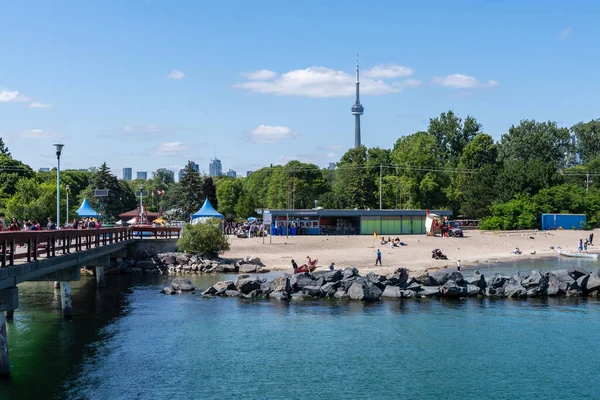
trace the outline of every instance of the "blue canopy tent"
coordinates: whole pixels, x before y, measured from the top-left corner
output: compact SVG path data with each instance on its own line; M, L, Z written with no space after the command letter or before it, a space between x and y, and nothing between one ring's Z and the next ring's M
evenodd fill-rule
M224 219L223 215L217 212L211 204L207 198L202 206L196 213L192 214L191 219L191 224L197 224L198 222L202 222L210 218L215 218Z
M98 217L98 213L94 210L92 209L87 200L85 197L81 205L76 212L77 212L78 216L81 217Z

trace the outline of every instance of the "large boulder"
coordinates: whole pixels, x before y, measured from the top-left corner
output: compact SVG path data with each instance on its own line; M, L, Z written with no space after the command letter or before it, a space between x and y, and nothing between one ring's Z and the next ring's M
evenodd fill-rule
M269 299L273 299L281 301L285 301L290 299L290 295L285 291L276 291L269 294Z
M487 287L490 287L496 289L500 288L504 286L509 277L496 273L491 277L487 283Z
M382 292L376 285L369 281L363 282L354 282L348 291L348 295L351 299L356 300L360 300L370 302L378 300L382 293Z
M588 294L587 289L587 284L589 279L589 275L585 275L580 277L576 280L577 285L581 288L583 294L586 295Z
M437 286L439 285L437 281L434 277L431 276L429 272L426 270L422 272L415 275L411 277L412 281L413 281L425 286Z
M387 280L391 282L392 282L393 285L403 285L407 283L409 277L409 273L407 269L405 268L397 268L395 271L388 275L387 276Z
M528 289L532 287L541 286L547 286L547 279L548 281L547 275L543 274L537 270L532 270L530 274L522 281L522 286Z
M238 268L236 265L232 264L220 264L215 268L215 272L220 273L234 273L238 272Z
M252 292L252 291L257 290L261 288L261 283L262 283L259 279L255 278L246 278L242 279L239 279L236 283L237 290L243 295L246 295Z
M418 294L422 297L430 297L439 296L440 294L440 290L439 286L422 286L421 289Z
M186 265L188 264L191 257L190 255L186 254L181 254L181 253L176 255L176 262L181 265Z
M399 286L386 286L382 294L381 293L381 298L398 299L402 297L402 292Z
M323 294L323 295L331 297L336 291L336 290L339 286L338 282L328 282L321 286L321 290Z
M559 280L560 281L567 283L569 285L575 282L575 279L567 272L569 271L562 269L564 270L560 270L552 271L550 273L551 275L555 275Z
M255 273L257 270L257 265L254 264L250 264L244 263L239 265L238 269L240 273Z
M281 292L281 291L289 293L292 291L292 287L290 282L290 278L287 276L280 276L276 278L271 282L270 286L272 291L277 292Z
M314 285L314 281L311 276L310 276L305 273L299 273L291 276L290 280L290 284L293 290L296 291L301 290L303 287L308 286Z
M226 290L224 294L225 296L230 297L238 297L242 294L239 291L235 290Z
M457 282L453 280L448 280L445 284L441 286L440 290L442 297L463 297L468 294L466 286L460 286Z
M182 278L174 278L171 284L173 289L173 290L186 291L194 291L195 287L193 283L189 280Z
M308 300L312 299L312 296L309 295L302 292L298 292L292 294L290 299L293 301L299 301Z
M587 293L589 293L593 291L599 291L600 289L600 269L596 269L590 272L588 280L585 287Z
M322 271L316 271L312 273L312 275L314 279L318 279L323 278L325 282L336 282L342 279L342 270L336 270L332 271L324 270Z
M486 286L485 276L477 271L475 271L474 275L471 277L465 279L468 284L473 285L478 287L482 290L485 290Z
M246 264L249 264L257 266L264 266L260 258L252 256L247 256L249 257L245 257L242 262Z
M504 288L504 296L510 298L523 298L527 296L527 289L521 285L516 283L508 283Z
M359 271L354 267L347 267L349 268L345 268L342 272L342 279L347 279L352 277L359 276Z
M548 276L548 287L546 293L549 296L556 296L565 295L568 288L568 284L560 279L556 274L550 273Z
M578 267L571 267L568 271L568 273L573 279L577 281L580 278L587 275L588 273L585 269Z
M176 259L173 255L169 255L161 258L161 262L166 265L175 265L176 263Z
M306 286L302 288L302 292L311 296L316 297L321 296L322 293L321 288L320 286Z
M459 285L464 282L464 277L460 272L456 271L450 272L437 271L429 274L437 281L438 285L442 286L448 282L448 281L452 281Z
M237 289L233 281L219 281L209 288L202 294L207 295L223 295L228 290L233 290Z
M467 295L470 296L476 296L482 293L483 289L476 285L468 284L466 285Z

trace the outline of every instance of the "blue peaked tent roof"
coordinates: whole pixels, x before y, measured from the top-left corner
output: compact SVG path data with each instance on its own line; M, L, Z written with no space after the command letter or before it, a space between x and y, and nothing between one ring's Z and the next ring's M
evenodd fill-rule
M77 212L78 216L83 217L97 217L98 213L94 210L92 209L87 200L85 197L81 205L76 212Z
M208 218L212 217L219 218L223 218L223 215L217 212L211 204L209 200L207 198L202 206L196 213L192 214L191 218L193 219L198 218Z

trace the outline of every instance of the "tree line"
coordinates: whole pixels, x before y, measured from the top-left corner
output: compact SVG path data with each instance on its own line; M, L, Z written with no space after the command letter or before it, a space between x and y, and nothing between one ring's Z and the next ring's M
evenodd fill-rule
M347 209L359 208L410 209L449 209L462 218L481 220L481 226L486 229L526 229L539 227L542 213L582 213L587 215L588 226L600 226L600 119L577 123L570 128L559 127L556 122L520 121L495 141L472 115L462 119L450 110L430 120L427 130L398 138L391 149L361 147L348 150L337 163L335 170L323 169L314 164L291 161L284 165L269 166L255 171L247 178L207 177L195 171L191 161L185 166L180 182L174 182L172 172L158 169L149 180L118 181L106 164L86 171L61 171L61 183L68 184L77 203L69 206L74 211L85 196L93 206L101 207L109 218L115 219L118 214L135 208L139 199L134 196L140 185L155 195L144 199L146 206L152 210L170 211L173 218L185 220L208 198L216 209L230 219L240 219L256 215L256 209L296 209L317 207ZM34 215L55 215L56 171L37 173L11 156L0 138L0 209L7 215L30 218ZM93 189L109 189L109 199L94 198Z

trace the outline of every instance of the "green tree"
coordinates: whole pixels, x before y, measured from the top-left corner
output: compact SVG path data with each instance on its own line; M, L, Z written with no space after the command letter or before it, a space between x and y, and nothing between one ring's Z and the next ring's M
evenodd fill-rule
M227 179L219 179L216 184L216 193L219 206L219 212L229 218L235 217L235 207L243 191L243 183L242 179L234 178L229 178Z
M155 185L157 189L161 190L166 189L166 187L174 182L174 175L173 171L164 168L160 168L152 173L152 180Z
M275 208L269 201L269 185L271 177L276 168L265 167L251 173L248 177L244 179L244 192L248 194L253 200L257 204L261 207L268 207Z
M235 212L238 218L247 218L253 216L257 216L256 210L258 206L252 196L246 193L242 193L242 194L239 198L237 203L235 207Z
M269 181L268 198L268 207L273 208L289 208L293 209L304 208L312 208L315 200L318 200L321 195L327 191L327 182L322 172L319 167L313 164L304 163L297 161L290 161L283 167L279 166L275 167Z
M366 169L367 167L367 148L364 146L348 150L343 156L337 166L335 179L333 185L333 190L338 208L367 208L372 207L375 203L374 190L374 183L368 177Z
M35 175L32 169L27 165L4 154L0 153L0 209L5 208L6 202L11 196L15 194L17 184L20 179L25 179L34 177Z
M206 222L193 225L189 224L186 225L177 244L178 249L188 253L208 255L215 256L222 253L230 248L227 238L222 233L221 220L214 218L209 218Z
M579 122L571 127L571 132L576 136L577 140L576 152L580 154L583 163L586 164L592 160L600 156L600 119L596 119L585 123L583 122Z
M6 213L9 218L15 217L20 220L29 219L39 222L43 227L48 217L56 218L56 182L44 182L40 183L36 178L25 178L18 181L15 194L7 201L6 208ZM61 197L61 208L65 207L65 200ZM64 190L63 184L61 187Z
M1 136L0 139L0 155L4 155L8 157L11 157L11 153L9 151L2 138Z
M217 197L216 186L211 176L205 178L202 184L202 195L206 200L206 197L217 211L218 209L218 199Z
M105 162L101 166L93 171L88 188L79 194L79 202L81 203L85 197L92 207L103 216L104 222L110 222L118 220L121 213L131 210L132 199L135 199L133 192L130 187L123 182L119 182L116 176L112 174L110 169ZM93 192L98 189L108 189L108 197L96 197Z
M430 119L428 130L429 134L434 136L440 148L442 157L452 166L457 166L462 152L465 147L477 134L481 133L481 126L475 118L467 116L464 122L452 111L440 114L440 117Z
M190 216L200 208L203 202L202 193L202 180L199 173L195 170L194 161L188 161L188 163L185 167L179 183L179 190L177 194L178 199L177 204L180 214L180 219L189 220Z

